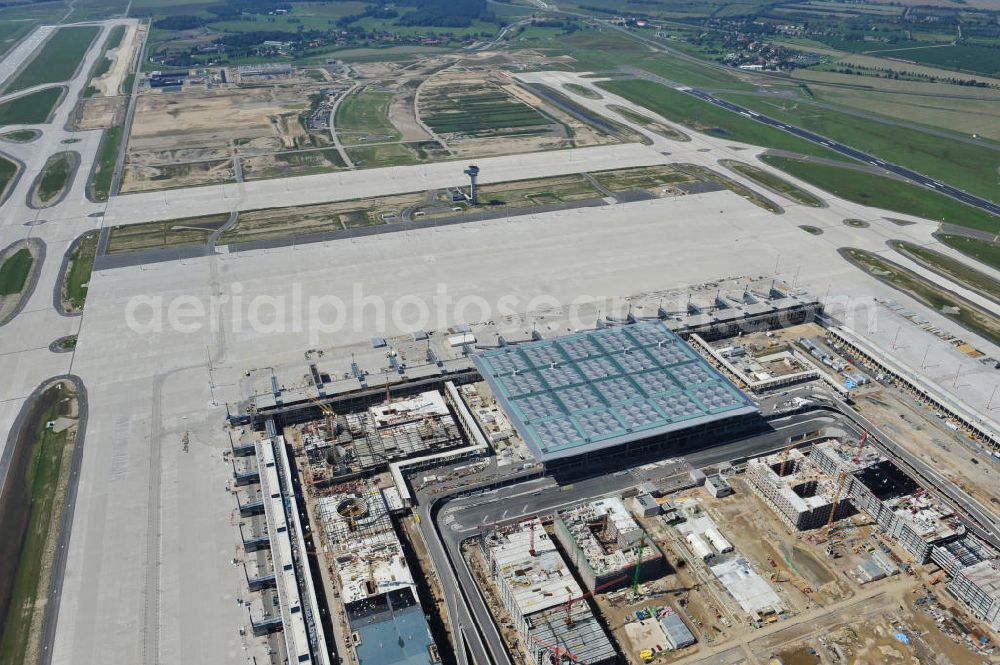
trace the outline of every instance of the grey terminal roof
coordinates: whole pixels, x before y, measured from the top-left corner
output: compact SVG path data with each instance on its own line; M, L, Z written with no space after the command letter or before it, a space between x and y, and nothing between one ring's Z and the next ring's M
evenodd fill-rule
M714 421L758 411L749 399L663 323L656 321L597 330L477 352L472 359L527 444L540 461L573 456Z

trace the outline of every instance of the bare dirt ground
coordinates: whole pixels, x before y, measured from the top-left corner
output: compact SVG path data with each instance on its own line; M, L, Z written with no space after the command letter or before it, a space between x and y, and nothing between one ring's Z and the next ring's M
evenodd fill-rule
M198 161L228 159L232 151L225 146L206 148L197 148L189 147L129 154L129 166L157 166L171 164L177 164Z
M263 137L281 137L277 131L273 118L306 110L311 89L299 87L276 87L265 88L189 91L181 93L145 94L138 98L130 148L133 153L187 147L203 148L228 145L234 140L250 140Z
M107 129L117 124L119 117L124 111L126 98L119 96L115 97L94 97L83 99L75 111L72 125L74 129L82 130Z
M722 527L726 535L738 550L760 565L761 570L770 570L775 577L770 581L793 611L802 611L852 597L859 586L845 574L860 562L848 548L844 557L842 547L837 558L826 555L824 546L809 541L815 532L794 532L783 523L764 501L755 494L739 476L729 479L737 491L733 496L720 499L706 497L703 501L706 510ZM845 538L855 527L847 520L842 523L841 538ZM869 532L865 531L857 537L867 537Z
M433 135L425 129L417 120L415 107L416 87L420 84L420 79L408 79L401 82L400 88L394 97L389 107L388 115L390 123L401 133L401 140L408 141L433 140Z
M108 52L108 56L114 58L114 63L108 72L102 76L91 82L98 90L99 97L112 97L120 94L121 85L127 76L137 48L141 43L148 28L143 24L138 26L134 25L128 26L119 46L115 49Z
M962 434L951 430L944 425L944 421L935 417L933 411L927 407L918 405L914 400L892 388L885 388L859 397L856 401L858 410L875 421L876 425L929 464L938 469L968 493L984 504L1000 511L1000 473L995 465L985 458L980 463L973 463L972 458L977 457L964 441L968 441Z
M154 166L130 165L126 167L121 190L123 193L214 184L233 181L235 176L232 160L216 160L218 161L195 162Z
M310 105L309 97L323 87L315 83L251 88L236 88L216 90L188 90L176 93L152 93L139 96L136 107L136 114L128 148L127 170L124 191L137 191L169 188L226 181L232 178L231 158L236 154L252 157L327 145L330 141L327 132L309 130L305 124ZM251 171L275 174L262 177L276 177L284 174L281 157L270 157L257 164L251 160ZM325 163L317 152L318 161Z

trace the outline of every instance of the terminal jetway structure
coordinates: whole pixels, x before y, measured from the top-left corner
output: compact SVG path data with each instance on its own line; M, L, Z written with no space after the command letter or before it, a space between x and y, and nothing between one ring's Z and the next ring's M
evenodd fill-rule
M274 584L279 600L281 628L290 662L314 665L330 665L329 651L320 618L319 606L312 578L309 561L292 486L291 470L285 451L284 438L279 437L261 440L255 444L267 529L274 569ZM271 583L262 576L248 581L252 587L255 581L262 588ZM254 623L253 630L257 633L259 623Z

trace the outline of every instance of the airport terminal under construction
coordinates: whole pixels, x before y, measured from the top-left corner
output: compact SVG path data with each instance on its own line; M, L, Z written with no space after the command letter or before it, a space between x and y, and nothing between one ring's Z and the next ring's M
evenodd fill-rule
M873 139L871 157L838 140L835 108L852 95L830 83L840 101L773 84L775 74L706 65L664 46L684 36L577 6L477 1L487 12L445 38L427 21L425 0L403 3L147 0L126 3L17 1L2 9L15 22L0 67L9 126L0 135L7 164L0 262L2 340L0 418L9 434L0 463L0 663L155 665L162 663L361 665L846 665L851 663L977 665L1000 658L1000 440L994 274L959 246L985 244L998 206L985 198L996 174L982 138L962 129L964 162L952 173L927 156L956 137L894 124L900 151ZM890 3L908 22L938 17ZM997 94L956 79L956 95ZM23 538L7 539L11 515L24 519ZM933 274L936 254L954 269Z
M621 319L607 316L594 329L521 340L502 339L488 323L371 342L371 353L352 351L348 371L338 372L338 357L311 362L304 384L285 388L271 369L264 391L229 417L238 438L231 452L241 516L250 590L265 590L265 600L249 606L255 634L284 629L283 648L299 662L351 662L362 665L431 665L462 660L456 635L464 630L445 601L448 583L431 541L448 529L425 505L545 478L624 478L619 488L550 509L484 520L460 540L462 555L449 551L449 566L468 566L511 659L527 665L649 663L750 628L793 619L822 594L850 598L850 589L927 565L949 577L947 592L992 631L1000 628L1000 572L988 529L967 527L948 497L887 453L867 427L856 442L839 427L816 426L806 434L775 436L770 422L846 396L894 389L893 376L856 360L814 364L798 348L821 349L824 315L816 302L775 290L754 296L748 288L735 298L718 290L707 306L690 301L680 312L638 317L639 299ZM813 548L814 581L793 566L784 572L754 534L734 531L728 522L735 507L753 511L748 501L769 507L796 548ZM763 453L704 469L678 467L667 455L684 455L748 437L770 441ZM387 361L375 379L361 363ZM782 401L778 390L798 387L800 396ZM244 495L259 483L260 502ZM992 653L993 641L968 647Z

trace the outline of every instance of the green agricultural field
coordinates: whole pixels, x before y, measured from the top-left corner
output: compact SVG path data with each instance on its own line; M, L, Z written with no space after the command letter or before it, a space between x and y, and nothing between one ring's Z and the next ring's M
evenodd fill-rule
M577 71L608 71L623 66L636 67L678 83L691 86L733 90L752 89L751 85L743 81L729 70L706 63L701 63L667 50L672 47L676 50L677 44L662 40L641 41L637 38L612 29L593 30L588 28L562 38L557 41L540 41L537 48L542 48L550 55L564 54L573 58L572 68ZM520 47L533 46L530 40L516 45Z
M480 93L458 94L450 97L447 103L440 99L428 104L429 110L422 118L435 132L448 134L457 133L472 135L493 134L498 133L503 134L505 130L550 125L551 121L532 107L514 99L501 90L490 89Z
M4 91L8 93L42 84L63 82L71 79L100 29L96 26L62 27L52 35L42 48Z
M1000 318L944 288L893 262L867 251L853 248L843 248L838 251L847 260L873 277L921 302L970 331L980 335L995 344L1000 342Z
M71 22L89 20L98 20L125 16L130 4L129 0L76 0L67 4L67 8L72 7L72 11L64 22Z
M17 173L18 167L15 163L1 156L0 157L0 201L2 201L6 195L8 186L10 185Z
M968 206L943 195L913 184L860 171L776 156L763 156L763 160L767 163L843 199L870 206L990 232L997 230L1000 219L981 210Z
M951 279L957 283L988 298L995 300L1000 299L1000 281L980 271L970 267L961 261L923 246L901 241L892 241L890 246L916 262L930 269Z
M24 664L28 654L37 644L41 631L34 619L36 605L45 602L63 501L59 491L65 487L69 458L73 447L78 417L77 395L71 384L62 382L50 386L26 406L30 411L13 445L8 483L0 503L0 531L6 535L0 542L0 647L0 665ZM61 422L59 427L47 427L48 422Z
M58 198L69 184L69 179L76 167L77 159L73 153L65 152L52 155L43 167L36 191L36 196L41 203L46 204Z
M766 147L833 159L846 159L832 151L741 115L733 113L680 91L647 80L600 81L599 86L632 102L642 106L672 121L709 135Z
M729 100L788 123L793 124L854 147L887 161L898 164L983 197L1000 201L1000 147L993 149L979 145L961 143L949 138L931 135L917 130L860 118L820 107L804 102L778 104L761 98L741 95L724 95ZM905 118L906 110L898 106L897 115Z
M337 110L334 125L343 144L348 145L363 143L369 138L374 142L384 142L400 138L399 132L390 122L388 112L393 96L392 92L362 90L350 95L342 101Z
M994 268L1000 271L1000 244L956 235L942 233L935 235L940 241L970 257Z
M83 309L85 302L100 235L96 232L90 232L77 242L71 255L63 289L63 304L67 311L79 312Z
M799 203L813 207L823 207L824 203L821 199L787 181L753 165L733 160L721 160L722 165L739 173L772 191Z
M21 248L9 256L0 267L0 296L19 294L26 283L31 271L34 259L29 249Z
M90 185L91 195L96 201L105 201L109 198L113 173L119 150L122 134L122 128L120 124L106 130L101 143Z
M35 92L12 100L0 105L0 125L25 124L42 124L48 121L49 116L63 92L63 88L57 87Z
M971 44L957 44L959 45L935 46L880 51L878 55L910 60L927 65L970 72L992 77L1000 77L1000 48Z

